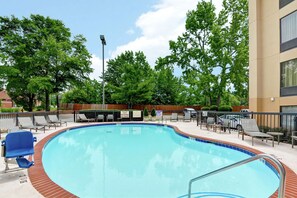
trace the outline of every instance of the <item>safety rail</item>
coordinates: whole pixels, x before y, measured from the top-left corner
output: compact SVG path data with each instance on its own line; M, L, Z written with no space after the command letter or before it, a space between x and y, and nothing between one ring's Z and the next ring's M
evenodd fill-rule
M271 160L277 166L280 176L280 182L278 190L278 198L283 198L285 193L285 181L286 173L284 168L280 161L278 160L274 157L270 155L266 154L259 154L249 158L235 163L216 170L200 176L195 178L191 179L189 183L188 196L188 198L190 198L192 193L192 183L199 180L216 174L227 170L233 168L240 166L259 159L266 159L264 158Z

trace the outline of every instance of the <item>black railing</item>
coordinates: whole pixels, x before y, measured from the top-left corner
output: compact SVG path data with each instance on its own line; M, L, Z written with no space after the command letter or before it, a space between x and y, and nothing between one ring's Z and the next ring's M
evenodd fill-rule
M279 132L283 132L284 136L282 137L283 141L289 141L291 136L292 131L297 131L297 113L290 113L268 112L230 112L208 111L197 111L197 127L201 123L206 122L208 117L213 117L216 123L219 123L221 118L225 118L230 119L230 127L236 130L240 129L241 126L240 121L241 119L246 118L256 119L260 130L264 132L271 131Z

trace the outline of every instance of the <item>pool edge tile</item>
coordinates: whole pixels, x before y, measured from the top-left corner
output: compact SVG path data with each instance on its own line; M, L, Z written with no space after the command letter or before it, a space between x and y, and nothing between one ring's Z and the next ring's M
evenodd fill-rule
M63 188L52 181L47 175L43 167L42 162L42 150L49 140L58 135L68 130L74 129L78 127L67 127L50 134L44 138L35 145L35 152L34 157L35 163L28 171L28 175L33 187L44 197L78 197ZM241 151L246 151L255 155L264 153L256 149L237 144L230 142L222 141L214 139L202 137L198 135L192 135L185 132L181 131L178 127L167 124L162 124L152 123L152 125L165 126L170 127L174 129L176 133L187 138L195 138L195 142L196 140L208 143L212 143L232 149L237 148ZM282 163L286 171L285 193L285 197L292 198L297 194L297 188L295 187L295 183L297 180L297 174L287 166ZM82 127L99 126L103 124L89 124L91 125L79 126ZM272 198L277 198L278 192L276 191L273 195L269 196ZM129 124L141 124L139 123L133 123L133 122ZM272 163L271 166L275 167ZM111 125L116 123L110 123Z

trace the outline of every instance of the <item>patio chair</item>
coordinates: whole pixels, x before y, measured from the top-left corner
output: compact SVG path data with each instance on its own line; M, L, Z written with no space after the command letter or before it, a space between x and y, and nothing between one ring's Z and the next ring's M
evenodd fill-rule
M112 120L110 121L114 121L114 115L112 114L108 114L107 117L107 121Z
M77 120L78 122L82 122L87 121L87 122L94 121L96 120L93 118L88 118L84 115L86 114L77 114Z
M34 142L36 142L36 138L34 137L33 136L31 132L27 131L17 131L19 132L15 132L9 133L7 134L6 139L1 142L1 146L3 146L4 154L4 158L6 166L5 168L5 172L9 170L8 163L8 159L11 158L16 158L17 163L20 169L21 168L30 168L33 164L34 166L34 161L30 161L23 157L25 156L34 154Z
M20 129L18 128L20 127L16 126L15 118L1 118L0 121L0 140L1 138L1 133L7 133L17 131Z
M54 126L56 130L56 125L55 123L51 123L46 120L44 116L34 116L35 122L36 125L39 126L46 126L50 129L51 126Z
M215 118L213 117L208 117L206 121L206 127L208 131L211 127L212 129L215 124Z
M43 128L45 134L45 126L40 126L34 125L34 124L31 119L30 117L18 117L18 125L20 129L30 129L30 131L33 129L35 129L37 133L37 130L42 130Z
M124 111L126 110L120 112L120 118L119 116L118 120L123 121L130 121L130 115L129 111Z
M191 116L190 112L186 112L184 116L184 121L191 121Z
M221 128L225 133L228 128L229 133L231 133L230 126L230 119L223 118L219 119L222 120L220 122Z
M60 124L58 125L62 126L62 124L66 124L67 127L67 122L65 121L60 120L62 119L58 119L57 115L48 115L48 117L49 123Z
M178 113L172 113L171 116L170 121L178 121Z
M97 119L96 117L97 122L101 120L103 123L104 121L104 115L102 114L97 115Z
M294 140L297 140L297 131L292 131L292 137L291 135L292 141L292 148L294 148L294 142L295 144Z
M244 136L245 134L252 137L252 147L254 144L254 138L267 139L271 139L272 141L272 146L274 146L274 140L273 136L265 133L261 132L260 131L257 124L255 119L241 119L242 131L242 140L244 140Z

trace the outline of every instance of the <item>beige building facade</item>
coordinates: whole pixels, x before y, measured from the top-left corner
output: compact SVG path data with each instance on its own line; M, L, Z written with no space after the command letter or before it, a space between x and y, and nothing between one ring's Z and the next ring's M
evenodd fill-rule
M297 112L297 0L249 0L249 81L249 107L251 111L258 112Z

